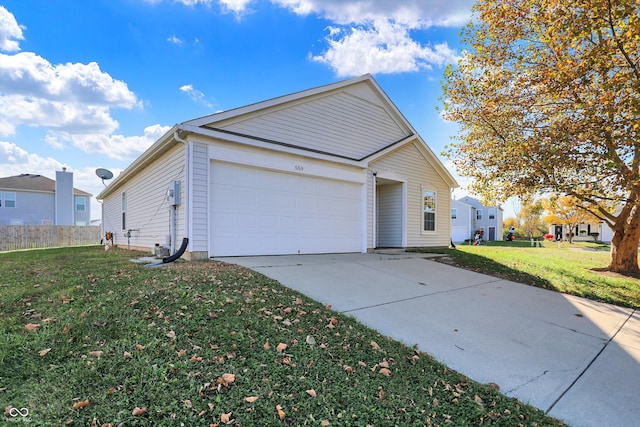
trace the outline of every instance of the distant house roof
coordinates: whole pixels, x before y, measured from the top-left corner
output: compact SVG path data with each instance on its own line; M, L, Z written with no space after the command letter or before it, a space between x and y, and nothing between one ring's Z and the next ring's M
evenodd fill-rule
M22 174L15 176L0 178L0 190L30 191L41 192L55 193L55 180L40 175L32 174ZM74 195L79 196L86 196L91 197L93 194L74 188Z

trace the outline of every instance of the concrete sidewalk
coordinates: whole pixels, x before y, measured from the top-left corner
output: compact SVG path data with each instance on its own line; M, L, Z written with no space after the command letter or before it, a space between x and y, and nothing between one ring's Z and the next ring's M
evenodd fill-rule
M638 426L640 422L640 315L634 310L565 295L456 268L430 260L428 254L372 254L306 255L224 258L218 260L242 265L264 274L324 304L331 304L333 309L353 316L363 323L408 345L417 344L421 350L432 355L450 367L481 383L496 382L503 393L529 403L573 426Z

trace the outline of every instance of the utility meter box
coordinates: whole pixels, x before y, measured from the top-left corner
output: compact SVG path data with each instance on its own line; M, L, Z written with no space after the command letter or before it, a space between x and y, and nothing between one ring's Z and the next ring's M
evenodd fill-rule
M167 190L166 197L170 205L175 206L180 204L180 181L173 181Z

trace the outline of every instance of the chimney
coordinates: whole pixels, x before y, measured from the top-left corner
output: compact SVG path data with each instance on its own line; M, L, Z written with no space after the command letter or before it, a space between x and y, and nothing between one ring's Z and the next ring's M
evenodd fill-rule
M56 171L55 192L55 225L74 225L74 205L73 182L73 172L66 172L66 167L62 167L62 171Z

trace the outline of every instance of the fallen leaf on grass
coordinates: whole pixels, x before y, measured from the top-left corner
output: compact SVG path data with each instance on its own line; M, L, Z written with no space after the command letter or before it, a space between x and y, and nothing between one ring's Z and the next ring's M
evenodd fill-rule
M269 340L267 339L265 343L263 345L263 349L265 350L269 350L270 348Z
M283 343L279 343L276 349L279 352L283 352L288 347L287 344Z
M306 393L310 396L314 398L317 396L316 391L314 389L313 389L306 390Z
M481 398L477 395L475 395L474 399L478 404L482 404L483 402L482 398Z
M282 405L277 405L276 408L278 415L281 420L285 418L286 414L283 410L281 406Z
M227 424L231 422L232 418L232 412L228 412L230 413L223 413L220 418L222 423Z
M126 351L124 351L123 356L126 359L132 358L133 357L132 354Z
M388 377L389 376L391 375L391 371L387 368L382 368L378 371L382 374Z
M235 376L234 374L226 373L224 374L223 374L221 378L224 383L228 385L229 384L233 383L235 380Z
M147 411L147 408L145 407L135 407L131 414L134 416L139 416L143 414Z
M40 327L42 325L38 324L28 323L30 324L26 324L25 327L28 330L33 331L37 331Z
M324 421L321 421L320 425L324 427L331 425L329 424L331 423L327 420L322 420Z
M166 334L166 337L172 339L176 337L175 331L171 330Z
M374 350L381 350L381 348L376 342L372 340L370 343L370 344Z
M351 366L347 365L343 365L343 367L344 371L348 373L352 373L353 372L353 368Z
M251 396L249 397L245 397L245 399L244 400L249 403L253 403L254 402L259 398L255 396Z
M39 352L39 356L41 356L42 357L47 355L51 350L51 348L46 348L48 349L44 349Z
M145 346L144 346L140 344L136 344L135 348L137 351L141 351L145 349Z
M86 407L89 403L89 402L88 398L87 400L77 402L73 404L73 409L76 410Z
M89 355L92 356L100 358L103 353L104 352L99 350L97 351L93 351L89 352Z

